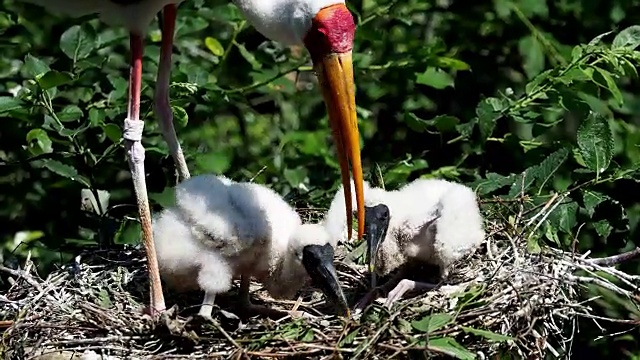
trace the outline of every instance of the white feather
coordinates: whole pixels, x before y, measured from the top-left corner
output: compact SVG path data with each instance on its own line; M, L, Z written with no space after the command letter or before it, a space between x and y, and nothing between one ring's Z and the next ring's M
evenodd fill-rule
M376 262L377 272L383 275L387 274L411 259L440 266L442 276L446 276L451 264L473 251L484 239L483 221L475 194L472 189L464 185L439 179L419 179L396 190L386 191L380 188L372 188L366 182L364 188L365 206L373 206L382 203L388 206L390 213L389 225L386 237L380 245ZM343 229L347 227L344 216L329 216L325 218L327 229ZM328 214L337 214L345 208L342 187L335 196ZM355 204L355 196L351 203Z
M312 21L321 9L336 4L344 4L345 0L234 0L233 2L256 29L267 38L280 42L286 45L297 45L302 44L305 35L311 27Z
M122 5L106 0L20 0L22 1L42 6L52 13L62 14L67 16L76 17L93 14L98 14L101 20L110 26L118 27L121 26L132 32L141 36L145 35L149 25L158 12L165 6L169 4L180 4L183 0L145 0L130 4Z
M345 0L234 0L233 2L255 28L267 38L289 45L297 45L302 43L304 37L310 28L313 19L321 9L334 4L344 4ZM76 17L92 14L98 14L101 20L111 26L122 26L132 32L142 36L155 16L164 6L173 3L178 4L185 0L145 0L132 4L120 5L107 0L20 0L26 2L36 4L47 8L50 12Z
M178 290L201 289L210 294L219 294L229 290L233 279L242 276L252 277L262 282L269 293L276 298L288 298L294 295L309 278L301 262L303 246L313 244L324 245L333 241L324 228L318 224L302 224L300 217L276 192L262 185L234 182L226 178L209 175L199 175L184 181L176 187L176 206L165 210L154 220L153 227L157 255L161 274L170 285Z

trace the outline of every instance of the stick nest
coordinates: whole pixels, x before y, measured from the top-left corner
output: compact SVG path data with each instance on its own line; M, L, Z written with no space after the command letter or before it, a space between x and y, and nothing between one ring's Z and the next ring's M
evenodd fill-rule
M2 267L2 280L10 287L0 298L0 323L5 327L0 354L7 359L100 359L229 358L269 358L274 357L376 359L415 357L422 354L452 356L463 359L480 358L506 353L525 358L542 358L548 355L569 356L572 337L580 317L607 320L592 314L591 300L580 296L586 286L598 287L638 303L636 294L640 277L626 274L612 267L602 266L587 257L547 247L533 253L526 249L530 239L560 199L554 196L541 210L524 212L521 205L498 204L499 211L484 211L497 214L486 220L487 239L481 248L455 266L446 282L434 290L398 301L389 309L376 302L356 318L349 319L333 316L320 293L308 288L304 288L296 302L270 299L256 283L252 285L252 302L282 309L296 308L317 316L311 319L286 317L278 321L256 316L235 323L214 310L215 324L194 318L202 299L201 294L175 294L165 287L165 298L170 309L155 321L140 311L149 298L146 265L143 252L134 247L117 250L93 250L80 255L72 262L42 279L29 259L22 270ZM353 248L349 244L339 246L336 264L348 300L353 304L368 291L368 276L363 265L358 265L363 246ZM235 289L215 300L222 309L230 309L237 300L237 283ZM305 209L302 216L308 220L316 220L320 211ZM634 320L610 320L618 322L634 323ZM512 221L503 220L510 211Z

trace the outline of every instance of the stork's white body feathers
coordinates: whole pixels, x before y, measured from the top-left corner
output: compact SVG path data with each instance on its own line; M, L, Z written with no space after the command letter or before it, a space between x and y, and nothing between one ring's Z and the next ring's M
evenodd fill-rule
M468 254L481 244L484 238L483 220L479 208L476 196L472 189L464 185L439 179L418 179L396 190L386 191L381 188L372 188L365 182L364 190L365 196L365 206L374 206L381 203L387 205L390 212L389 225L386 237L380 245L376 262L376 269L379 274L386 275L411 259L439 266L443 277L447 276L450 265ZM340 208L344 209L344 201L340 188L331 205L337 209L330 209L325 220L330 223L325 226L332 231L344 231L346 225L343 218L328 216L335 211L337 215Z
M331 5L340 4L344 4L345 0L233 0L233 2L256 29L266 37L272 40L284 43L286 45L297 45L302 44L304 36L311 27L312 20L321 9Z
M109 26L118 27L122 26L131 32L142 36L146 34L147 28L158 12L165 6L169 4L178 4L185 0L151 0L133 1L129 4L120 4L107 0L79 0L75 1L63 0L21 0L45 7L48 11L73 17L79 17L92 14L98 14L100 19Z
M311 26L312 20L322 8L336 4L344 4L344 0L234 0L232 1L255 28L267 38L289 45L297 45L302 44L303 38ZM21 0L42 6L52 12L74 17L78 17L93 14L98 14L101 20L110 26L121 26L138 35L145 35L149 25L158 12L165 6L169 4L179 4L185 0L151 0L133 1L128 4L120 4L107 0Z
M334 247L336 241L332 241L323 227L317 224L303 224L298 214L274 191L264 186L252 183L238 183L223 177L201 175L182 182L176 188L176 206L164 210L154 221L153 229L160 271L164 279L177 290L203 289L208 296L226 292L231 288L232 280L241 276L254 278L264 284L267 291L275 298L290 298L302 287L308 278L306 271L301 262L301 248L306 245L331 243Z

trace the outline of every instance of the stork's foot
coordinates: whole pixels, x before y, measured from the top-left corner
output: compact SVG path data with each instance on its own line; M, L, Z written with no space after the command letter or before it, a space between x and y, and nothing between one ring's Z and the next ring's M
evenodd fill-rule
M406 279L402 279L396 286L393 290L390 291L386 299L384 306L390 308L397 300L401 299L404 294L410 291L420 291L429 290L434 288L438 285L424 282L419 282Z

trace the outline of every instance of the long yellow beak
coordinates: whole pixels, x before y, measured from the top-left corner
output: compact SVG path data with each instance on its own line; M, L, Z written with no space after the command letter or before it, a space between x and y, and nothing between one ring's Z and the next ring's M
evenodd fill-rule
M360 153L358 123L357 123L352 55L351 51L339 54L333 53L324 56L315 66L327 108L333 137L337 147L345 199L348 231L348 239L351 239L352 227L352 202L349 167L349 161L352 168L356 194L358 227L358 239L363 238L364 228L364 210L363 177Z

